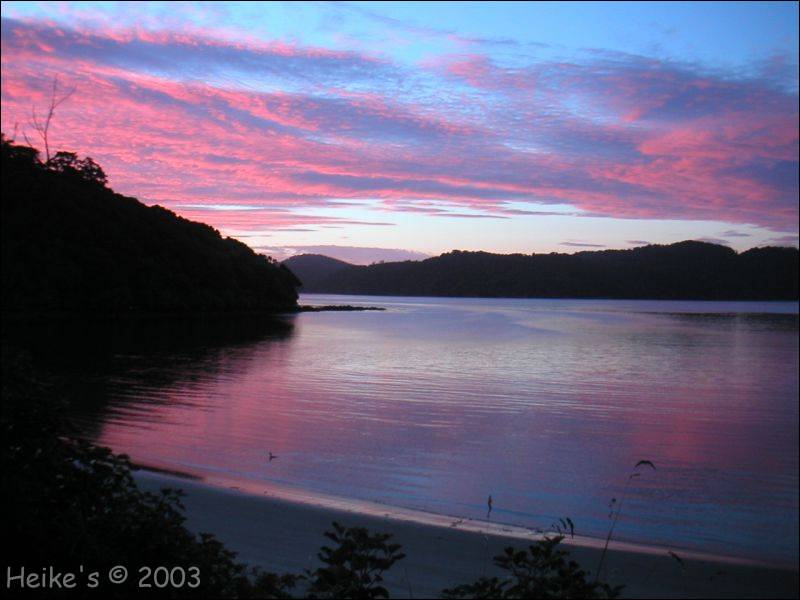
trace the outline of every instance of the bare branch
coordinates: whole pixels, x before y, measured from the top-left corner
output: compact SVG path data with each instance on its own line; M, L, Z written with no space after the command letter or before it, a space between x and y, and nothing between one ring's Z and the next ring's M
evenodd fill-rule
M45 146L45 152L46 160L48 163L50 159L49 138L49 131L52 120L55 114L55 110L73 94L76 90L76 85L60 96L58 94L58 76L54 76L53 82L51 96L48 110L43 122L37 116L35 107L32 108L32 118L30 124L35 129Z
M32 142L31 141L28 137L25 131L23 130L22 134L28 146L32 148L34 147Z

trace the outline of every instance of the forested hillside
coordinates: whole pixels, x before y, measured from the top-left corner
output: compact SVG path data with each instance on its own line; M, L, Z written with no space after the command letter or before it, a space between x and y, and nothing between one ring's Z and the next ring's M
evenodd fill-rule
M755 248L740 254L725 246L693 241L686 241L668 245L650 245L628 250L589 251L572 254L494 254L483 252L454 251L422 261L410 261L338 268L322 279L314 278L303 291L348 294L432 296L615 298L648 299L732 299L789 300L798 298L798 249L778 247Z
M80 159L73 153L60 152L44 163L33 148L16 145L2 138L2 304L6 313L97 313L259 311L294 309L297 305L297 280L287 268L255 252L239 241L224 237L210 226L184 219L163 207L145 205L134 198L123 196L106 187L106 178L101 167L89 158Z

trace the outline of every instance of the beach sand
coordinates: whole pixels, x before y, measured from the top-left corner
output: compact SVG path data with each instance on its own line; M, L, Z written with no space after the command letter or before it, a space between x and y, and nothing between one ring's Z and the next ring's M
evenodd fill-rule
M318 565L317 550L328 541L323 535L333 521L349 526L363 526L374 532L392 533L407 555L386 574L385 583L393 597L436 598L444 588L474 581L478 576L498 574L490 559L508 546L523 548L534 535L531 531L497 524L472 521L460 522L450 517L321 497L319 502L300 493L294 498L290 492L251 488L246 490L236 483L217 480L211 485L197 478L180 477L175 474L142 470L135 474L141 489L153 491L166 487L184 489L188 529L192 531L213 533L231 549L237 552L241 561L268 571L298 573ZM798 598L798 570L794 569L677 551L684 562L683 566L664 549L627 545L612 541L606 561L605 578L612 585L625 584L624 597L649 598ZM580 538L567 544L572 556L586 570L595 571L600 556L602 541Z

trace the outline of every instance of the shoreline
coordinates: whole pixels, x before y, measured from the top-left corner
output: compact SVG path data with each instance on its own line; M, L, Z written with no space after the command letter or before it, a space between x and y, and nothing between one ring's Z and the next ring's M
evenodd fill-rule
M371 311L383 311L388 310L384 307L366 306L357 306L346 304L348 305L300 305L297 312L348 312Z
M620 296L500 296L493 295L487 296L453 295L442 294L432 295L408 295L392 293L381 293L375 292L367 293L324 291L305 291L301 289L300 294L310 296L314 295L321 296L357 296L379 298L389 297L400 298L451 299L513 300L580 300L621 301L690 302L711 302L788 303L800 303L800 297L786 298L770 298L734 297L728 298L688 297L662 297L658 296L648 297Z
M319 509L339 511L345 513L441 528L452 528L476 534L500 536L522 543L540 540L546 535L556 535L556 532L497 521L469 518L397 506L380 502L348 498L319 492L313 492L280 484L259 482L220 474L197 473L186 470L177 470L148 463L135 465L138 470L199 483L213 489L226 490L293 503ZM789 563L773 563L763 560L739 556L723 555L675 546L663 546L612 539L609 548L644 555L659 555L674 552L683 559L704 561L764 568L780 568L791 570L793 565ZM605 538L565 534L563 544L572 547L579 547L601 550L605 544Z
M413 299L436 300L501 300L518 301L524 300L539 301L623 302L639 302L646 303L659 302L721 304L792 304L793 311L778 310L774 311L738 312L734 311L726 314L747 314L790 315L797 316L800 312L800 298L786 299L768 299L764 300L752 299L664 298L595 297L561 297L539 296L535 297L519 296L451 296L442 295L430 296L415 296L377 293L365 294L334 292L301 292L301 296L311 301L314 296L326 298L338 297L347 298L358 297L368 299L362 302L384 302L388 299L408 300ZM702 314L713 314L703 312Z
M234 320L252 318L260 318L277 319L309 312L346 312L387 311L385 307L367 306L358 306L349 304L329 305L316 305L298 304L296 306L258 310L166 311L130 311L114 313L94 312L56 311L17 312L11 311L4 313L2 317L3 322L14 323L36 321L73 321L78 320L96 322L113 322L121 320L135 321L142 319L174 319L203 321L224 320L229 319Z
M211 532L237 553L243 562L269 571L298 573L317 565L316 552L326 541L323 535L333 521L393 534L408 556L386 575L387 586L394 597L406 597L411 594L436 598L444 588L472 581L485 574L497 574L490 559L508 546L523 548L544 535L533 530L499 523L458 518L363 501L358 501L213 475L206 477L141 464L134 477L142 489L152 491L165 487L184 489L187 525L194 532ZM626 584L625 597L798 597L798 572L789 565L779 565L744 558L720 556L675 548L663 548L611 540L603 576L612 585ZM595 571L605 539L566 536L563 545L585 570ZM667 553L674 550L683 563Z

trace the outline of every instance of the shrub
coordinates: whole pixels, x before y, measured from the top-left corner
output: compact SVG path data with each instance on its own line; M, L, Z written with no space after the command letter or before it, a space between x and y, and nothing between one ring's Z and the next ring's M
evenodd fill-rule
M544 599L557 598L614 598L620 595L622 586L612 587L605 583L590 580L587 572L583 571L575 561L568 559L569 553L558 547L564 537L560 535L546 538L529 547L527 551L507 547L503 554L494 557L494 564L508 573L505 577L482 577L472 584L461 585L444 591L443 598L540 598Z
M107 573L112 566L122 565L129 569L130 576L124 585L100 585L96 589L105 596L128 597L138 589L137 569L142 566L198 567L201 584L198 588L150 590L172 596L286 598L297 580L296 576L265 573L237 562L236 555L210 534L195 535L185 528L181 491L166 489L157 494L140 491L136 486L128 458L86 441L75 435L58 415L58 404L52 401L44 402L44 396L53 394L52 386L36 377L27 360L12 355L4 347L1 433L4 441L0 450L0 479L5 503L2 530L5 551L4 565L16 572L23 566L29 572L52 566L61 570ZM78 595L90 593L84 586Z
M325 536L338 545L334 548L323 547L317 557L326 565L308 574L310 579L309 597L316 598L389 598L388 590L382 586L383 573L391 568L394 563L405 557L399 544L388 543L392 536L388 534L370 534L367 529L358 527L348 528L334 522L332 531L325 532Z

